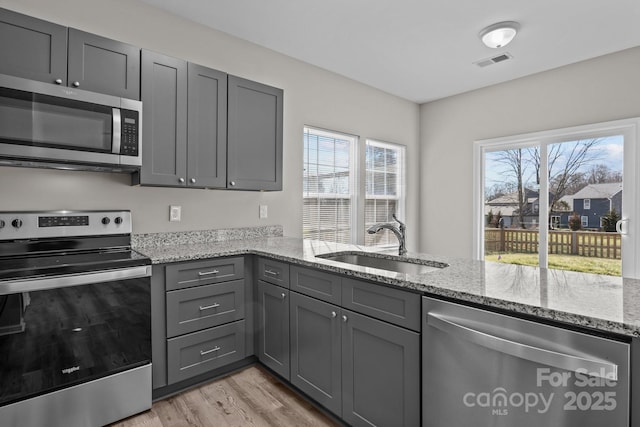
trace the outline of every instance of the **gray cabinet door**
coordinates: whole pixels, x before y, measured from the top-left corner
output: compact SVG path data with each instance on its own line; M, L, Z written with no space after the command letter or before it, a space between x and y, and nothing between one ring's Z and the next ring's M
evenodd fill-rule
M135 46L113 40L71 28L68 34L68 85L78 88L136 100L140 99L140 49Z
M193 187L209 188L213 187L224 188L226 184L227 128L227 74L195 64L189 62L188 67L188 145L187 151L188 163L187 167L188 173L187 185Z
M187 65L185 61L148 51L143 49L141 56L141 99L143 103L143 120L142 165L139 177L133 182L150 185L173 186L186 186L187 116Z
M67 81L67 28L56 24L21 14L5 9L0 9L0 74L7 74L29 79L66 85Z
M290 379L290 356L289 333L289 290L258 280L258 357L261 362L286 379Z
M338 307L291 291L290 298L291 321L290 325L291 341L291 383L296 386L326 408L340 417L342 409L341 362L341 339L340 335L341 323L340 319L341 313Z
M290 289L334 304L341 304L341 288L342 278L337 275L312 269L292 265L290 268Z
M355 426L418 426L420 422L420 334L343 309L342 326L342 370L343 404L342 418L349 424Z
M228 77L228 154L227 187L231 189L248 190L282 190L283 90L233 76Z

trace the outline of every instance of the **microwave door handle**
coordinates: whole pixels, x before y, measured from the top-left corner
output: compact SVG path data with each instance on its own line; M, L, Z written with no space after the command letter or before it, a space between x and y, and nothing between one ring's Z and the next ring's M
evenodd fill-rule
M113 108L112 111L112 154L120 154L121 142L121 112L119 108Z
M575 372L579 369L586 370L585 374L592 376L618 381L618 368L616 364L601 360L593 359L562 353L509 340L486 333L458 323L452 318L436 313L428 313L427 318L428 325L432 326L454 337L465 340L492 350L537 363L555 367L561 369Z

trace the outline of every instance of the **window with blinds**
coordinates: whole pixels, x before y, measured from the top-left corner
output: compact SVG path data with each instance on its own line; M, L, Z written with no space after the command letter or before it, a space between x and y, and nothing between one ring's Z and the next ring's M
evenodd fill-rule
M371 140L367 140L365 154L365 229L377 223L395 222L392 216L395 212L398 218L404 222L404 146ZM375 234L369 234L365 232L365 245L382 246L397 245L398 241L394 234L388 230L383 230Z
M349 243L354 242L355 182L355 152L357 140L354 136L305 127L304 131L303 192L304 199L303 214L303 237L309 239L317 239L334 242Z

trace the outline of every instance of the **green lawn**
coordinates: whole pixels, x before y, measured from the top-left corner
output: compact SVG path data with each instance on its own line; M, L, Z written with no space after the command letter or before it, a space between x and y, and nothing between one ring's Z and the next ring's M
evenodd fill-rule
M548 261L549 268L608 275L615 276L621 276L621 260L599 258L578 256L574 255L562 255L550 254ZM538 254L505 253L501 254L485 254L485 260L512 264L538 266Z

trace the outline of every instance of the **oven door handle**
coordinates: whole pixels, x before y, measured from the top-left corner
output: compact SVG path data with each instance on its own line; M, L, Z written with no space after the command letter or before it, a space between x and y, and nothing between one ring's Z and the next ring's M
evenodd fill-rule
M0 295L5 295L17 293L52 289L107 282L147 277L151 277L151 265L145 265L126 268L100 271L87 273L63 275L48 277L29 278L23 279L11 280L0 282Z
M426 315L428 325L436 328L454 337L468 341L494 351L510 355L536 363L574 372L579 372L583 370L591 376L599 377L618 381L618 366L614 363L591 356L581 356L563 353L552 350L534 346L496 336L473 328L469 326L462 324L461 319L453 318L440 314L431 312Z

